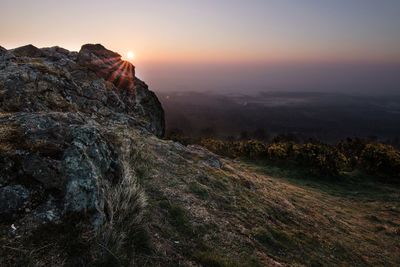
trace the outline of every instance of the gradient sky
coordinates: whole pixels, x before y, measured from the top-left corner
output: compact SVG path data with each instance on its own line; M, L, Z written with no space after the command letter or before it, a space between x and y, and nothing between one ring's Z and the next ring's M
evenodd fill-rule
M57 1L53 0L0 0L0 45L9 48L31 43L39 47L58 45L73 50L78 50L83 43L102 43L107 47L124 55L130 50L136 54L135 63L138 73L154 88L160 90L307 90L326 90L372 92L400 92L400 78L398 72L400 64L400 0L336 0L332 1L310 0L159 0L146 1L142 0Z

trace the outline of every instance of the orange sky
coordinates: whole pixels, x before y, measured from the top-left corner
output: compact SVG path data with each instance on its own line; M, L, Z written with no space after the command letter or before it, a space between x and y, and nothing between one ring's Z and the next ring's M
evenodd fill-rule
M360 64L400 64L400 0L338 0L332 1L302 0L248 0L169 0L112 0L83 1L79 0L2 0L0 22L0 45L9 49L30 43L40 47L59 45L71 50L78 50L83 43L101 43L108 48L125 56L129 50L135 54L134 64L145 77L153 77L148 82L162 88L167 81L153 78L162 76L180 78L176 74L163 75L174 65L191 66L194 72L193 64L210 65L238 66L266 69L267 66L291 65L294 70L298 64ZM184 69L187 75L195 76L189 67ZM171 83L170 78L168 87L172 88L177 81ZM187 84L177 84L176 87L183 87ZM291 79L291 75L284 78Z
M106 1L80 1L76 0L64 1L40 0L31 1L13 0L3 0L0 21L0 44L9 48L29 43L39 46L48 46L56 44L76 51L83 43L98 42L125 55L127 51L134 51L137 62L253 62L282 62L374 61L400 61L400 2L396 0L373 1L339 0L329 3L311 0L299 1L281 1L277 0L265 1L210 0L200 1L189 0L155 1L130 1L126 0Z

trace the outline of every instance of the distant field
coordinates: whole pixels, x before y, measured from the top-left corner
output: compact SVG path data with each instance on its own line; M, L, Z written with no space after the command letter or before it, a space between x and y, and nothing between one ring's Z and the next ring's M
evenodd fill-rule
M363 137L376 138L382 141L389 141L398 146L400 134L400 96L354 96L342 94L306 93L261 93L253 96L241 94L222 95L212 94L183 92L185 93L158 93L160 99L166 112L167 132L181 130L187 136L207 136L227 138L236 138L245 132L249 137L261 129L265 134L265 138L284 133L290 133L304 139L314 138L329 142L348 137Z

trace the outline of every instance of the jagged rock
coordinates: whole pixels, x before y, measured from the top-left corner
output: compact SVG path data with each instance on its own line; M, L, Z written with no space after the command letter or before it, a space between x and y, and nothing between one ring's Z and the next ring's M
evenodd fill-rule
M3 145L8 145L8 150L0 150L0 156L4 159L6 154L9 160L1 165L18 165L18 179L14 180L7 179L11 184L17 182L29 185L27 189L41 195L41 201L33 206L47 202L49 198L55 198L53 210L57 210L57 214L79 213L91 215L92 220L102 221L104 216L104 197L99 185L118 180L118 156L110 143L105 140L100 127L96 122L74 113L54 113L40 114L19 113L4 116L0 119L3 135L17 133L18 137L3 141ZM55 190L56 194L49 194L48 189Z
M149 126L152 132L153 132L158 136L164 136L165 132L165 120L161 120L158 118L164 118L164 110L156 107L161 105L158 99L154 93L148 90L148 85L136 77L135 82L136 101L135 108L136 110L145 117L151 122Z
M164 135L164 115L163 110L155 94L148 89L147 85L136 78L133 65L122 60L120 55L108 50L101 45L84 45L78 54L59 47L39 48L29 45L10 50L0 47L0 166L2 170L0 174L1 217L11 214L15 224L24 224L25 229L33 229L50 222L64 223L64 218L77 217L87 220L92 230L102 226L113 215L105 188L111 188L126 178L127 168L124 164L124 157L129 157L129 151L121 153L121 148L114 146L115 141L131 143L130 139L118 137L115 133L116 129L130 127L148 134ZM30 215L25 212L24 208L30 210Z
M0 47L0 55L8 51L6 50L8 49L6 49L1 46Z
M135 77L134 66L128 62L122 61L120 55L106 49L100 45L84 45L78 54L58 47L39 49L30 45L7 51L2 50L2 54L8 56L1 56L0 66L4 66L0 72L0 111L15 112L19 111L32 112L52 111L71 112L79 111L103 120L105 116L114 118L116 120L134 121L158 136L162 136L164 132L164 113L160 103L154 93L150 91L146 85ZM16 65L7 61L13 54L18 55Z
M16 57L12 54L6 49L0 46L0 66L6 62L7 61L14 58Z
M24 46L13 49L12 52L15 55L21 57L29 57L33 58L42 57L44 56L44 53L39 49L31 44Z
M77 52L71 52L66 49L56 46L53 47L45 48L40 49L43 53L46 60L57 61L57 64L63 66L70 64L69 68L73 68L73 66L76 66L75 62L77 58Z
M121 55L106 49L100 44L85 44L81 49L77 57L77 62L81 65L85 66L95 72L99 76L113 83L117 88L124 89L128 92L132 92L133 94L135 79L135 67L130 63L121 59Z
M108 50L100 45L84 45L78 54L59 47L52 47L39 49L31 45L10 50L0 47L0 224L0 232L9 234L9 224L13 226L11 233L14 238L24 234L24 241L44 235L35 233L47 228L48 224L70 230L58 230L57 235L86 232L90 233L90 237L115 247L116 252L125 247L126 234L124 228L128 217L130 232L140 226L145 204L143 194L138 186L129 160L135 143L130 134L137 132L144 134L162 136L164 132L164 112L155 94L149 90L146 84L135 77L135 69L133 65L122 60L120 55ZM120 242L114 244L113 236L119 236ZM90 249L86 253L97 253L98 245L94 250ZM132 211L120 211L121 207ZM124 129L130 130L122 135ZM6 229L1 228L5 222Z

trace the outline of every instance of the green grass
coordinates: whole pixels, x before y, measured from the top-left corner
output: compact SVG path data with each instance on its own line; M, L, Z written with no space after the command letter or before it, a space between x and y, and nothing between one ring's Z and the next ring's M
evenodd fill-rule
M178 232L185 236L189 236L193 234L193 228L191 224L188 216L185 210L180 206L176 204L173 204L165 200L164 200L159 203L160 207L161 207L167 211L167 217L169 222L176 230Z
M312 175L302 168L290 166L279 165L275 165L265 161L259 161L255 162L245 161L248 166L256 171L261 172L269 176L286 181L298 186L311 188L335 196L349 198L372 200L383 200L387 202L398 202L397 187L392 185L378 182L374 178L359 171L348 172L336 177L324 177Z
M189 184L189 190L199 197L204 200L208 198L209 197L208 188L205 186L197 182L193 182Z

